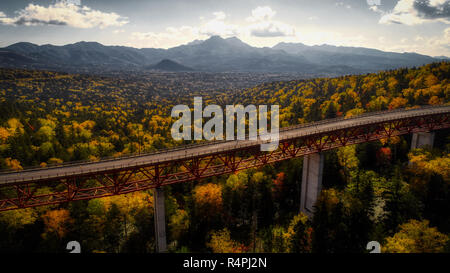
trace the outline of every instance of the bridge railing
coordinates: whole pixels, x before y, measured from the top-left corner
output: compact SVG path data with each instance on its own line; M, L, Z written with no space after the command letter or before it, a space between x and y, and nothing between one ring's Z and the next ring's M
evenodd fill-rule
M213 145L228 142L237 142L233 149L239 149L270 142L270 140L264 141L261 140L249 141L247 133L246 140L241 141L237 140L215 140L202 143L195 143L163 149L153 152L148 153L134 154L118 157L114 157L104 158L99 161L74 161L55 165L51 165L44 167L29 167L22 170L8 170L0 171L1 175L18 173L39 171L58 168L79 166L98 163L104 163L121 160L141 158L166 153ZM394 113L404 113L398 119L413 117L410 113L414 111L432 109L421 114L422 115L436 114L436 110L444 109L440 112L444 113L448 112L448 106L424 106L424 107L408 109L399 109L365 113L349 118L341 117L315 122L280 128L280 132L284 132L294 130L310 127L316 127L320 125L333 123L345 120L355 120L370 116L377 116ZM213 150L209 150L205 152L191 153L188 155L181 155L163 158L165 160L153 159L145 162L152 164L162 161L167 161L200 156L205 154L216 153L231 150L228 146L227 148L220 148ZM302 132L295 135L280 137L279 141L289 138L295 138L320 133L326 131L332 131L341 129L346 126L337 126L330 129L322 130L317 129L309 132ZM96 169L98 171L130 167L140 165L143 163L135 162L136 163L118 164ZM83 173L81 172L67 172L62 175L58 175L55 177ZM381 120L376 120L376 123L391 120L386 118ZM360 126L368 122L352 124L352 126ZM19 182L23 179L19 179L14 182Z

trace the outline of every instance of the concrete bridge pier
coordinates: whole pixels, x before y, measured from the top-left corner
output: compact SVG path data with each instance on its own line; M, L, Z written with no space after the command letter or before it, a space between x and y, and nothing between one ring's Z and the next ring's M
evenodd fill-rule
M165 203L164 192L163 188L159 187L154 189L153 193L154 199L154 220L155 228L156 248L156 252L161 253L167 251L166 232L165 223Z
M423 147L428 146L433 147L434 141L434 137L435 133L433 132L420 132L416 133L413 133L411 145L411 149L414 149Z
M320 194L322 186L322 182L324 161L324 157L323 153L314 153L316 154L305 155L303 161L302 183L301 187L300 210L301 212L305 213L308 217L312 217L314 213L314 206Z

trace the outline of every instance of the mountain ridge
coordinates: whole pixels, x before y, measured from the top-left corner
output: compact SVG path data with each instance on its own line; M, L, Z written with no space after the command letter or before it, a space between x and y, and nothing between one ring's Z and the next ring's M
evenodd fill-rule
M417 66L438 61L443 59L414 53L403 53L387 52L371 48L324 45L309 46L301 43L290 43L282 42L272 47L254 47L245 43L236 37L224 38L217 36L212 36L205 40L195 40L189 43L167 49L153 48L136 48L124 46L107 46L97 42L91 42L81 41L76 43L59 46L47 44L41 45L25 42L16 43L0 49L0 67L62 70L66 72L82 70L88 71L135 70L143 70L164 60L169 60L192 70L214 72L254 72L299 73L313 76L330 75L338 75L375 72L381 70Z

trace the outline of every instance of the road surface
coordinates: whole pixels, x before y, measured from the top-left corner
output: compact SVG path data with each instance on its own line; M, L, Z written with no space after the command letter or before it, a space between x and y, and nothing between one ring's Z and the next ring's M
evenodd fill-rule
M183 146L177 148L159 151L158 152L121 158L111 159L94 162L70 163L60 166L45 168L38 168L25 170L14 172L8 172L0 173L0 184L5 184L55 178L58 177L77 174L86 174L106 170L125 168L131 166L143 166L155 163L163 163L171 160L203 156L214 153L232 150L259 145L268 141L261 141L242 140L238 141L227 141L207 142L203 144ZM356 127L363 124L367 124L398 120L403 118L450 113L450 106L433 107L404 110L377 112L348 119L339 119L325 120L320 122L280 129L280 140L297 138L300 136L306 136L318 133L329 132L339 129Z

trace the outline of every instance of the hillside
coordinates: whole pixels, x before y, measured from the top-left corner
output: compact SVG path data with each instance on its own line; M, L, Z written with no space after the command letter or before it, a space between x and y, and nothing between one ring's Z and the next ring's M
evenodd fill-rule
M164 187L169 252L287 253L365 253L367 242L375 240L381 243L383 252L448 252L450 248L450 224L448 213L450 206L450 147L449 130L436 131L434 149L410 149L411 137L406 135L385 140L344 147L324 152L323 190L316 205L317 211L312 219L299 212L303 159L298 158L263 167L189 183L175 184ZM259 105L280 104L282 126L341 116L357 115L366 112L421 105L448 104L450 100L450 62L439 62L416 68L387 71L374 74L265 83L244 90L211 88L211 83L226 75L221 73L211 81L200 84L180 86L173 79L173 75L153 81L146 78L124 76L106 77L43 71L0 69L0 165L2 169L16 169L39 165L43 167L68 161L85 160L95 161L101 158L141 152L148 152L184 144L171 139L170 128L174 121L170 116L172 106L180 104L192 105L194 96L202 95L204 105L253 104ZM129 194L12 211L0 212L0 251L64 252L68 241L77 239L83 247L83 253L100 252L152 253L155 247L153 193L149 190ZM59 191L58 185L42 184L36 191L40 194ZM101 186L97 180L73 179L94 186ZM16 192L1 191L6 197ZM419 235L427 236L425 243ZM234 81L229 77L223 82Z
M155 70L165 71L170 72L179 72L194 71L194 69L190 68L168 59L165 59L156 64L146 67L146 69Z
M267 83L245 90L232 99L240 101L244 104L279 104L282 111L280 119L285 125L302 123L341 116L349 116L366 112L393 109L405 107L412 107L418 105L430 105L446 103L450 102L450 62L442 62L427 65L419 68L393 70L374 74L346 76L342 77Z

